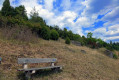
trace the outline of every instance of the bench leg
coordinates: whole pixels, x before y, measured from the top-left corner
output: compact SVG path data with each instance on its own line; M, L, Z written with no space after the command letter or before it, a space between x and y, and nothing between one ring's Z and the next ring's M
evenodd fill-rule
M30 80L31 78L31 73L32 72L29 71L25 72L25 76L26 80Z

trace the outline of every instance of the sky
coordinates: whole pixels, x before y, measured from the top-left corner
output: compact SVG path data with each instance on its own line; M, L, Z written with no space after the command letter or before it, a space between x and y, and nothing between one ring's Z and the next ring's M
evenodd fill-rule
M61 28L61 29L66 28L69 30L72 30L74 34L75 33L79 34L82 36L86 36L88 32L92 32L93 33L93 37L97 38L101 38L103 40L107 42L111 41L115 42L119 42L119 0L10 0L11 5L14 7L21 5L24 5L29 16L30 13L33 8L35 7L39 14L39 16L43 17L47 24L52 26L57 25ZM0 0L0 10L2 6L4 0Z

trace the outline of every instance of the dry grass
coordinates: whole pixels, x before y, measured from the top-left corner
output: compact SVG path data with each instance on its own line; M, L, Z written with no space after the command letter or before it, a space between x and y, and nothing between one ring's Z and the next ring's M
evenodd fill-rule
M36 34L34 32L33 34L30 28L29 30L29 28L24 26L20 26L16 25L15 27L7 27L0 29L1 35L4 39L11 40L16 40L28 42L37 42L38 38Z
M0 40L0 55L2 58L2 64L0 65L0 69L2 72L4 76L0 79L3 80L18 80L17 75L18 72L16 71L22 66L17 64L17 58L23 57L42 58L54 58L54 57L58 59L57 65L63 65L63 72L55 74L48 75L46 76L41 76L33 79L36 80L118 80L119 78L119 60L112 59L102 54L101 53L101 52L95 49L91 49L86 47L80 47L73 45L68 45L64 44L64 40L60 39L59 41L48 41L40 39L39 39L38 43L16 43L9 41L3 41L1 38ZM81 50L85 50L87 54L82 53Z

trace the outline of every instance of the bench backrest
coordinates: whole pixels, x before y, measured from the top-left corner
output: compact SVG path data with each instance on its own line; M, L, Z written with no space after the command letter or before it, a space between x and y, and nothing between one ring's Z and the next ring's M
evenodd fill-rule
M53 63L57 61L57 59L55 58L18 58L18 64L22 64L33 63L50 63L48 62Z

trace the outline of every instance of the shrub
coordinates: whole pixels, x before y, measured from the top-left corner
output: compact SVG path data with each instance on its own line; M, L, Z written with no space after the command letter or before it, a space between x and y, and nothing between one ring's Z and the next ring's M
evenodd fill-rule
M41 32L40 34L43 39L48 40L50 39L50 29L47 27L42 27Z
M115 50L111 47L113 46L107 45L109 46L105 46L107 47L105 48L111 51Z
M66 44L70 44L70 40L68 36L65 41Z
M59 36L58 32L55 30L51 30L51 39L54 40L58 40Z
M113 54L113 57L114 59L118 59L118 56L115 54Z

